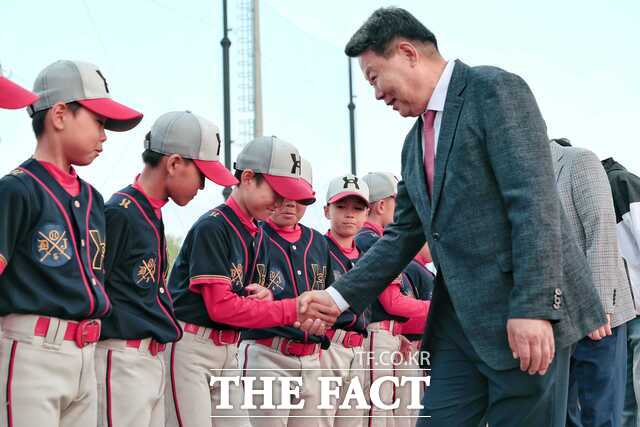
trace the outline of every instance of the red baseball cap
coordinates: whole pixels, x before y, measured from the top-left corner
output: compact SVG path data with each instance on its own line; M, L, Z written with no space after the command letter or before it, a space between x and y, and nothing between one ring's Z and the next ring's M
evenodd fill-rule
M17 109L25 107L31 104L38 99L37 95L20 86L6 78L0 75L0 108L11 109Z

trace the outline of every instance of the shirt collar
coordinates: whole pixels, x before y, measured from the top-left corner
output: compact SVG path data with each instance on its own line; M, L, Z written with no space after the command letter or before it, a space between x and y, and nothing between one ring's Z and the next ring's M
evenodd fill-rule
M333 236L330 229L326 234L326 235L340 250L346 257L350 259L358 257L359 251L355 243L354 239L350 248L345 247L340 244Z
M140 174L138 174L135 179L132 187L141 193L147 200L151 206L159 220L162 217L161 210L168 202L168 199L159 199L150 197L144 190L139 183Z
M257 233L258 227L250 216L242 210L235 199L231 196L229 196L226 202L226 205L229 206L239 219L248 232L253 236Z
M449 60L447 63L441 76L437 83L429 101L426 110L440 111L444 110L445 103L449 85L451 80L453 71L455 64L455 60Z
M382 236L384 232L384 228L378 224L368 221L366 221L363 226L363 228L367 228L370 229L376 233L377 235Z

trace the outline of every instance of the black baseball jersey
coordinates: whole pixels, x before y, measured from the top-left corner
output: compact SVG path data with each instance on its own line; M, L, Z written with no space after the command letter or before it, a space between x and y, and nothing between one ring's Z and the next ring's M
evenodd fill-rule
M428 269L413 259L402 273L401 289L403 294L407 295L420 300L431 300L434 283L434 276ZM422 335L412 334L402 334L410 340L418 340L422 338Z
M102 322L101 339L142 339L151 337L162 343L177 341L183 334L173 313L171 297L166 288L167 254L163 222L155 213L147 197L132 186L128 186L112 196L105 206L107 241L109 248L105 261L106 272L105 279L105 287L112 303L112 314Z
M0 180L0 263L6 267L0 267L0 316L11 314L36 314L74 320L103 317L109 313L111 305L103 286L105 247L105 228L104 203L101 194L87 183L80 180L80 193L75 197L70 196L37 160L30 159Z
M328 248L324 237L317 231L300 224L301 235L298 241L291 243L281 236L267 223L262 223L261 227L264 232L265 249L261 254L257 265L258 283L271 290L275 300L294 298L309 290L324 290L325 286L333 282ZM309 342L321 344L323 348L327 348L331 344L325 336L310 335L294 327L277 327L271 328L244 330L241 335L241 339L260 339L281 336L303 342Z
M173 299L176 317L185 322L217 329L239 329L232 326L215 322L210 318L203 300L200 294L190 291L189 286L192 283L204 282L212 280L229 282L233 292L241 296L247 296L244 287L254 282L253 278L256 271L257 256L263 248L263 234L260 229L254 238L247 230L231 207L223 204L201 216L188 232L171 272L169 280L169 289Z
M368 335L367 328L371 314L371 309L369 306L364 312L358 315L349 308L339 316L332 329L341 329L351 331L356 331L366 336ZM329 248L333 269L333 275L336 280L342 275L351 270L357 261L347 258L334 241L327 236L325 236Z
M367 227L363 227L359 231L355 238L356 245L361 252L361 253L365 253L380 237L375 231ZM371 312L370 323L379 322L385 320L395 320L403 323L409 319L405 317L397 316L392 315L385 311L385 310L377 298L371 305ZM401 285L401 292L406 295L407 287Z

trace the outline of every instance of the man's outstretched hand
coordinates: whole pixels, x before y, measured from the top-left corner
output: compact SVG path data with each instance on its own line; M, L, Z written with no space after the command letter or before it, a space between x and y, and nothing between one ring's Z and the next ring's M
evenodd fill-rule
M298 319L295 323L294 326L312 335L321 335L326 332L326 328L332 326L341 312L329 294L325 291L308 291L298 297L297 308Z

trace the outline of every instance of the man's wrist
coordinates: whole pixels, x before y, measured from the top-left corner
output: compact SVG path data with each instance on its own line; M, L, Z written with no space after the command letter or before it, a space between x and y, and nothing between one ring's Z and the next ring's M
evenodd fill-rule
M342 312L348 309L350 305L349 304L344 298L335 288L331 287L330 287L325 289L325 290L333 300L336 305Z

